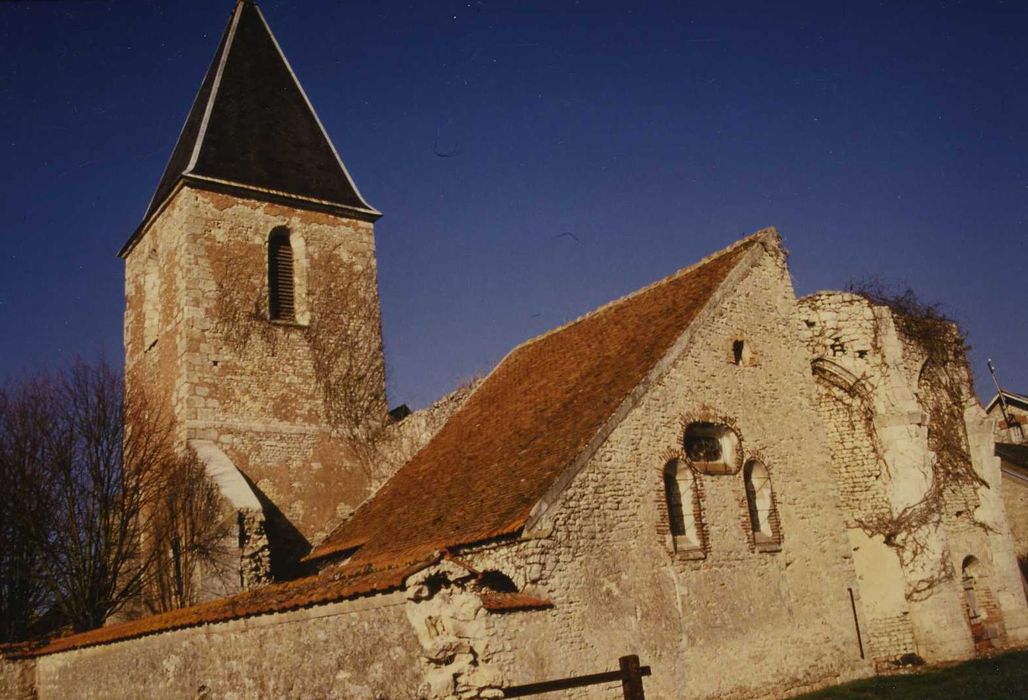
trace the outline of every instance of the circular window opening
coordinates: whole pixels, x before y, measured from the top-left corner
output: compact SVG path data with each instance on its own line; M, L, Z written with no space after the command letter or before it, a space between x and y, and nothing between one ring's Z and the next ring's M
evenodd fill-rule
M685 454L699 471L709 474L735 474L739 468L739 442L736 433L726 425L706 422L693 422L686 427L684 439Z

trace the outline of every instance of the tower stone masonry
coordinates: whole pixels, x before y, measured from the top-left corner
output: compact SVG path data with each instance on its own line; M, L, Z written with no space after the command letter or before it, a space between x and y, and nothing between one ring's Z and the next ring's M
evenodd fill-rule
M169 409L182 442L196 447L231 505L247 513L253 526L266 533L276 577L290 577L300 556L336 522L369 495L371 464L360 448L384 421L386 411L373 226L380 214L361 197L256 5L239 1L142 223L121 251L126 273L125 350L129 390L143 390Z

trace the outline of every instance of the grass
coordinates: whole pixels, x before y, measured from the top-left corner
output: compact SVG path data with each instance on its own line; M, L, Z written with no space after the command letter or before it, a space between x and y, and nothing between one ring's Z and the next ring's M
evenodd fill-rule
M905 675L879 677L857 681L801 696L802 700L916 700L934 699L957 700L994 700L1028 698L1028 651L1020 651L966 662L951 666Z

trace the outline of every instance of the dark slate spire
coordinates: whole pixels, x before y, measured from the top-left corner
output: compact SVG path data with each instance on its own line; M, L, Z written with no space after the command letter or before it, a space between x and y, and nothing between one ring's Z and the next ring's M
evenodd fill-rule
M365 218L377 218L380 214L364 200L342 162L259 9L251 0L238 0L230 20L141 225L122 250L124 255L182 180L203 187L238 189L284 196L354 213Z

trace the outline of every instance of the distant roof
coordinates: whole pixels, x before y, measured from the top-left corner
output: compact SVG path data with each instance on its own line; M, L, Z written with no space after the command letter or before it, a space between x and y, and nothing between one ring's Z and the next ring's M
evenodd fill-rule
M995 448L995 454L999 457L1006 463L1022 470L1022 475L1028 478L1028 444L996 443Z
M596 438L610 418L668 352L745 254L764 235L778 235L771 229L749 237L695 265L514 349L483 381L427 445L344 523L334 530L307 558L313 559L353 552L347 566L395 566L442 549L517 534L529 519L531 510Z
M250 0L238 1L140 227L121 250L122 256L183 180L202 186L228 186L306 199L375 218L380 214L364 200L342 162L258 7Z
M1000 395L1002 395L1007 404L1013 404L1023 409L1028 409L1028 395L1021 394L1005 390L1002 390L993 397L988 403L985 408L986 412L991 413L994 407L998 406Z

